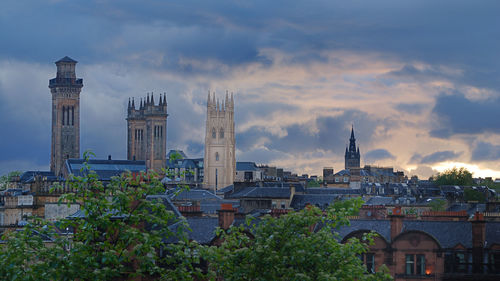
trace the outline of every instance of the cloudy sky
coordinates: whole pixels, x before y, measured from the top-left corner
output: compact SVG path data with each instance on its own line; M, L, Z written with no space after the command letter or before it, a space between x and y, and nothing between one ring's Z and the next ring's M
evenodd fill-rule
M320 174L323 166L333 166L336 172L344 168L343 156L352 124L362 153L361 163L389 166L424 177L453 166L466 166L477 176L500 176L500 1L401 1L289 1L211 1L199 0L165 1L161 0L131 1L2 0L0 7L0 174L13 170L49 169L51 104L48 80L55 77L55 61L67 55L78 61L77 76L84 79L81 101L81 150L93 150L99 159L111 154L114 159L126 159L126 105L129 97L144 97L148 93L168 93L168 149L182 149L191 157L203 157L206 94L210 91L222 97L226 90L235 94L235 106L237 161L252 161L280 166L298 173Z

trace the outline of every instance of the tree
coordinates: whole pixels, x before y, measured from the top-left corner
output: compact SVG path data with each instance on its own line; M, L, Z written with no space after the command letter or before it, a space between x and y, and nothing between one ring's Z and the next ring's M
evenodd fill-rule
M369 243L373 242L374 233L364 235L363 241L353 238L344 244L339 242L339 236L335 231L338 227L348 224L347 216L357 213L362 203L360 199L335 203L324 214L319 208L312 206L299 212L292 212L277 218L266 216L258 221L247 220L247 225L233 226L226 231L219 229L219 238L223 241L219 247L207 248L205 256L209 262L210 269L216 273L218 277L224 280L390 280L391 278L387 273L386 267L374 274L368 274L359 257L362 253L366 252Z
M434 182L439 186L446 185L452 185L469 186L473 184L472 172L471 174L467 169L462 167L458 169L455 167L445 171L434 176L433 177Z
M77 202L81 204L81 215L71 219L63 219L56 225L36 219L21 231L14 231L4 235L5 246L0 249L0 276L7 280L124 280L140 277L174 280L191 280L196 276L201 276L201 270L196 266L200 261L198 245L187 240L183 227L179 227L179 233L173 233L168 226L176 219L173 213L167 209L161 200L151 199L147 196L166 192L155 173L143 173L134 176L129 173L113 180L106 187L87 166L81 170L87 173L85 177L74 177L66 183L75 191L64 195L60 199L60 203L73 203ZM176 235L181 242L174 244L165 244L163 240ZM74 234L66 236L65 230L74 230ZM87 152L84 158L89 159Z
M464 200L468 202L471 201L475 201L480 203L484 203L486 202L486 198L485 194L477 190L475 190L471 188L465 188L464 191Z
M432 211L445 211L446 209L446 204L447 204L446 200L440 199L435 199L430 202L429 205L430 206Z
M15 177L17 177L21 175L23 173L20 171L12 171L7 174L0 176L0 190L6 189L7 188L7 184Z

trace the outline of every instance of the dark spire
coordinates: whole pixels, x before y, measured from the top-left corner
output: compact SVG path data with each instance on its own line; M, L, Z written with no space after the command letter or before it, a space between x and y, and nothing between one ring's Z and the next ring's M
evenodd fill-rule
M351 135L350 140L355 140L354 133L353 124L352 126Z
M128 103L128 107L130 110L131 106L131 100L129 96Z
M147 93L147 96L146 105L149 105L150 103L149 93Z
M142 109L143 107L143 101L141 97L140 100L140 105L139 109Z
M162 106L163 105L162 96L160 93L159 97L160 95L159 102L159 106Z
M167 103L166 97L166 93L164 91L163 105L166 105Z
M151 104L154 106L155 105L154 100L154 96L152 91L151 96Z
M132 108L135 109L135 104L133 96L132 99Z

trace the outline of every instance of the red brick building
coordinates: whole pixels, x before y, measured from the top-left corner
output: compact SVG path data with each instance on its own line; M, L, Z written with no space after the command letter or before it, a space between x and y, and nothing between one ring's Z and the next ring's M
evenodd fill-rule
M339 232L344 242L351 237L361 237L364 233L372 231L378 234L374 244L370 246L370 250L361 257L369 270L377 270L384 263L396 280L500 280L500 222L485 221L483 215L478 213L470 220L457 220L457 216L452 214L449 220L444 213L439 216L440 220L433 216L431 220L406 219L396 207L389 219L361 220L351 220L351 225L340 229Z

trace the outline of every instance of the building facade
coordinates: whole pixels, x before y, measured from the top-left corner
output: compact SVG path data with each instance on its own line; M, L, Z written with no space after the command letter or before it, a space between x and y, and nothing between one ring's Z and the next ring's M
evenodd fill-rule
M235 152L234 114L234 106L233 93L230 97L226 91L225 101L219 103L219 100L216 101L215 92L212 98L209 92L208 96L207 105L206 135L205 140L204 171L204 184L205 188L216 190L233 184L234 182L236 169Z
M75 68L77 61L66 56L55 63L57 67L57 74L55 78L49 80L49 86L52 96L52 128L51 151L51 160L50 169L56 176L60 175L66 158L80 158L80 93L83 86L83 79L76 77Z
M354 130L352 126L350 141L349 139L349 147L346 147L345 156L345 169L358 168L360 168L360 154L359 147L356 147L356 140L354 134Z
M165 167L166 157L166 150L167 106L166 95L160 95L158 106L155 103L153 94L141 100L138 108L136 108L134 99L130 100L128 105L127 126L128 130L127 139L127 160L145 160L148 171L151 169L159 172Z

